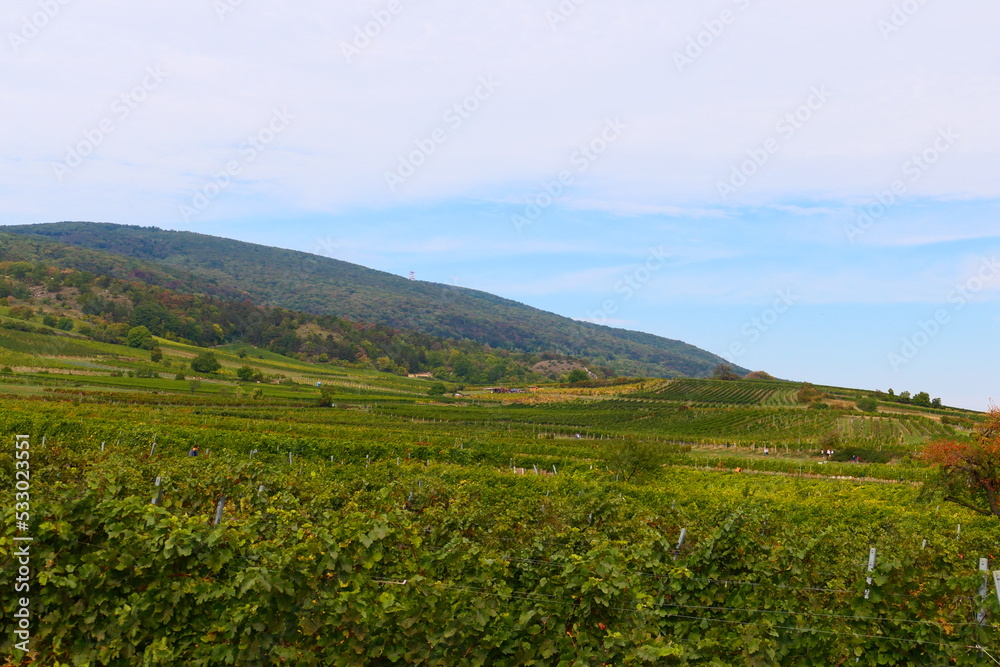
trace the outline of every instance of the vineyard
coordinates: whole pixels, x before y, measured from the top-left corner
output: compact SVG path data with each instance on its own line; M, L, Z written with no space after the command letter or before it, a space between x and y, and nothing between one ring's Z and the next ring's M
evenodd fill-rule
M664 400L685 402L690 404L759 405L788 406L795 405L798 387L790 383L762 382L758 381L738 383L724 381L681 379L668 382L661 388L642 396Z
M12 631L0 636L0 652L12 665L771 665L983 665L1000 658L1000 599L993 582L1000 530L996 520L951 505L922 490L932 471L913 457L916 446L939 437L965 437L935 414L865 413L840 406L819 410L799 406L790 383L687 381L636 384L585 393L549 388L545 401L497 399L470 389L460 399L427 397L428 382L373 373L325 372L294 361L273 360L299 381L266 387L257 397L238 384L215 381L196 387L168 379L17 373L0 379L0 428L7 443L20 433L31 436L32 519L26 531L17 529L14 502L2 505L0 590L15 590L14 538L31 534L32 652L18 653ZM882 462L837 461L818 452L833 442L878 456ZM15 461L13 444L0 450L0 478L7 498L13 499ZM630 476L628 454L656 456L656 470ZM4 617L11 618L17 601L3 594Z

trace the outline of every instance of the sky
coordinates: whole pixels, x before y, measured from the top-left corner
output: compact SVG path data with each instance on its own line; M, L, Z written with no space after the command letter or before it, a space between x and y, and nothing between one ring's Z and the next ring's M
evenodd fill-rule
M173 0L169 3L66 0L6 0L0 12L0 123L0 225L85 220L186 230L310 252L424 280L477 288L570 317L682 339L745 367L821 384L929 393L950 405L983 410L1000 392L994 373L1000 365L1000 182L1000 44L995 35L1000 9L995 1L875 0L493 0L370 0L271 2L260 0Z

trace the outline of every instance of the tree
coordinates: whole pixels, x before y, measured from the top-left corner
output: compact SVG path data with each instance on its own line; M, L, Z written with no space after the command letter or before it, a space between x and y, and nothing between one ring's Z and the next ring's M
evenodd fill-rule
M431 396L443 396L446 392L446 386L442 383L438 382L431 385L428 389L427 393Z
M922 459L935 467L938 473L936 479L929 483L930 489L940 492L945 500L982 514L1000 517L1000 408L994 405L988 413L986 421L977 425L970 441L939 440L926 446L921 454Z
M713 379L720 380L731 381L740 379L740 376L733 370L732 366L725 364L718 364L713 371Z
M197 378L188 380L188 384L191 392L194 393L199 389L201 385L201 381Z
M589 376L585 369L580 368L576 368L568 374L567 378L567 382L572 383L579 382L583 382L589 380Z
M72 319L64 316L58 319L57 328L64 331L70 331L74 328L74 323Z
M912 404L917 406L924 407L931 407L931 400L930 395L926 392L920 392L913 396L912 400Z
M239 380L247 382L253 381L255 373L254 369L250 366L244 365L237 369L236 373Z
M192 370L202 373L214 373L220 369L221 365L213 352L205 352L198 355L195 359L191 361L191 366Z
M910 391L902 391L898 397L897 402L905 404L908 404L912 402Z
M152 349L155 345L151 331L146 326L138 326L129 330L126 338L127 346L135 348Z
M163 359L163 351L158 347L156 347L151 350L150 358L153 363L160 363Z
M663 446L655 443L630 439L623 442L614 453L610 461L612 469L621 475L621 480L627 482L639 476L661 469L666 460L666 454Z
M856 401L856 405L858 409L864 412L869 412L873 413L878 411L878 403L876 399L872 397L865 397Z

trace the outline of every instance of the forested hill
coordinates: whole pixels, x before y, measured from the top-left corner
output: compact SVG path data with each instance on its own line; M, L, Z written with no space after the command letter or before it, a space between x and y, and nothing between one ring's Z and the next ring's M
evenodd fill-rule
M244 293L256 303L402 328L445 338L466 339L503 349L536 353L546 352L584 357L624 375L707 377L724 359L686 343L647 334L580 322L477 290L407 279L335 259L194 233L101 223L65 222L1 228L3 232L50 240L145 261L168 275L200 277L219 292Z

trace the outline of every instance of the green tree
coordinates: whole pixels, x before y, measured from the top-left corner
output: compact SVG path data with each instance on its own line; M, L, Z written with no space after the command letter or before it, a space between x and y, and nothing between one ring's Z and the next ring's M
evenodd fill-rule
M128 346L133 348L152 349L155 345L151 331L146 326L138 326L130 329L127 335L126 340Z
M192 370L202 373L214 373L220 369L221 365L216 357L215 353L209 351L199 354L191 363Z
M251 366L244 365L237 369L236 373L239 380L247 382L254 381L255 371Z
M160 363L163 359L163 351L158 347L156 347L151 350L150 358L153 363Z
M70 331L74 328L74 323L72 319L68 317L60 317L56 325L58 329L65 331Z
M196 392L200 387L202 383L199 379L194 378L187 381L191 392Z
M611 468L621 475L621 480L627 482L644 475L653 473L661 469L666 460L666 453L662 446L652 442L629 439L621 443L610 458Z
M589 376L585 369L577 368L570 372L567 377L567 382L572 383L579 382L583 382L589 380Z
M46 326L55 328L58 323L58 318L54 315L50 313L46 313L42 319L42 323Z
M912 400L912 404L917 406L924 407L931 407L931 400L930 395L926 392L920 392L913 396Z
M439 382L431 384L427 392L429 396L443 396L446 392L446 387L444 383Z
M878 411L878 403L876 399L872 397L866 397L856 401L857 408L862 411L873 413Z

